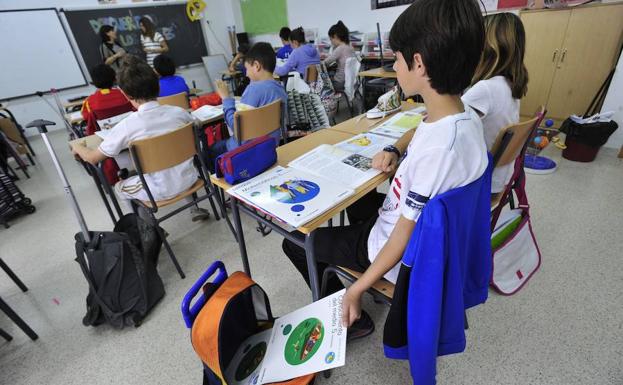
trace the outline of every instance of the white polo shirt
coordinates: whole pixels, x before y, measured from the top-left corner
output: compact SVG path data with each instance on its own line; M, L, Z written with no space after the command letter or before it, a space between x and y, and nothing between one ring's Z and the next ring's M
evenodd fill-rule
M134 112L111 129L110 133L99 146L100 152L109 157L115 157L128 148L131 141L166 133L181 127L193 121L192 116L182 108L174 106L161 105L154 100L138 106L138 111ZM155 200L163 200L172 198L186 190L195 183L198 177L197 171L193 164L192 157L182 163L168 169L152 173L145 174L145 179ZM117 190L127 197L142 200L149 200L148 196L138 176L133 176L118 183Z
M499 132L508 125L514 124L519 122L519 118L520 100L512 97L512 91L508 82L504 76L496 76L489 79L479 81L469 89L465 93L462 97L463 102L482 114L481 119L483 124L485 141L488 149L490 151ZM512 176L514 168L514 163L495 168L492 177L492 192L495 193L501 192Z
M398 168L382 207L379 210L379 215L368 237L368 253L370 261L374 261L379 252L387 241L401 215L416 222L428 200L437 195L458 187L465 186L482 176L488 165L487 151L482 131L482 125L478 116L473 110L466 106L466 112L445 117L433 123L422 122L418 127L408 147L406 156ZM398 275L399 264L385 275L386 279L395 283Z

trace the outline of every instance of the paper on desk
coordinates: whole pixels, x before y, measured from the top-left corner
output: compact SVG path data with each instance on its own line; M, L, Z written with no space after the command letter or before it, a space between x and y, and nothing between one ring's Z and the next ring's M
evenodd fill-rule
M82 118L82 112L80 111L77 111L70 113L67 115L69 120L72 121L77 120L81 120Z
M127 117L131 114L132 114L132 111L130 111L125 113L121 114L108 118L107 119L97 120L98 126L99 126L101 130L108 130L112 128L121 121Z
M426 110L421 107L415 109L398 113L374 129L370 130L370 133L391 137L396 139L400 138L409 130L417 127L421 122L423 118L422 112Z
M205 121L220 117L224 115L223 109L222 105L217 106L205 105L201 107L191 112L191 113L195 118L200 120ZM242 103L236 100L235 107L237 111L243 111L256 108L250 105Z

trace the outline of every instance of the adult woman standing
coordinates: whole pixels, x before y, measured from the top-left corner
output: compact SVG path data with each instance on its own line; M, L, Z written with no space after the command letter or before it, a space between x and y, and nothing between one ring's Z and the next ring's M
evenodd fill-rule
M117 37L115 29L109 25L105 25L100 28L99 32L102 42L100 48L100 54L104 64L108 65L117 72L120 68L121 59L127 52L121 47L117 41Z
M165 39L160 33L156 31L153 23L148 17L143 17L139 20L139 24L141 31L141 43L143 50L146 54L146 61L153 69L153 61L155 57L162 53L166 53L169 49Z

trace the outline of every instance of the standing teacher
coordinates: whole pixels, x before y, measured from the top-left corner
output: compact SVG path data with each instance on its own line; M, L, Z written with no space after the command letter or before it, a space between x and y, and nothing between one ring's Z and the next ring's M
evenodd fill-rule
M153 23L148 17L143 17L139 20L139 24L141 31L141 43L143 50L146 54L146 61L153 69L153 59L160 54L168 52L169 49L165 39L160 33L156 31Z
M121 58L127 53L119 44L116 39L117 39L116 32L112 26L108 25L105 25L100 28L99 32L102 42L100 48L100 54L103 62L117 72L120 68Z

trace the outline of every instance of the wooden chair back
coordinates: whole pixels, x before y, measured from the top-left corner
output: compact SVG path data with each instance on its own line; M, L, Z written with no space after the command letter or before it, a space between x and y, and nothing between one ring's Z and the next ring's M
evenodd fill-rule
M8 118L0 118L0 131L11 141L17 144L17 153L24 155L29 153L26 143L19 130L12 120Z
M188 123L180 128L170 132L163 134L143 139L132 141L129 145L130 152L136 169L141 173L151 173L161 171L175 166L191 158L197 154L195 142L195 137L192 123Z
M306 67L305 74L305 82L310 83L318 80L318 71L316 65L311 64Z
M267 105L257 108L241 111L236 111L234 115L234 136L239 143L262 136L269 134L282 127L282 101L278 99Z
M535 128L540 119L538 116L526 121L511 125L500 131L492 147L492 153L495 154L500 151L501 147L505 144L507 145L497 157L497 162L495 162L495 167L503 166L514 162L521 153L527 143L531 138Z
M157 101L162 105L166 105L177 106L182 108L186 110L190 108L188 96L184 91L180 93L164 97L157 98Z

